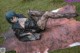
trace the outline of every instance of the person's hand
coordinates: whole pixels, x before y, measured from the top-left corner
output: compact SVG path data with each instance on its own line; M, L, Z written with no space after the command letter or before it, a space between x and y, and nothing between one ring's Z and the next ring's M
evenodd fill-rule
M29 32L26 34L33 35L31 34L33 33Z

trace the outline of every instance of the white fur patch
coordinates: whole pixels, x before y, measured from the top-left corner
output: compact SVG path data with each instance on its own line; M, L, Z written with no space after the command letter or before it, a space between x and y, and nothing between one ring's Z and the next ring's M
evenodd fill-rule
M40 53L42 52L36 51L32 52L35 53Z
M39 53L41 52L36 52Z
M59 9L54 10L50 11L55 13L59 11L61 9L59 8Z
M5 53L6 52L6 48L5 47L1 47L0 49L0 53Z
M48 49L49 51L48 47L44 52L44 53L48 53Z
M76 42L71 44L70 43L69 47L80 46L80 42Z

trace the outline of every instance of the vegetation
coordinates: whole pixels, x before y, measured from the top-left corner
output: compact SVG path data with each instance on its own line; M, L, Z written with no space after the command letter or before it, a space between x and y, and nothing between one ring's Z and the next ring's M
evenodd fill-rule
M8 51L5 53L16 53L16 51Z
M59 4L53 2L53 4L51 0L36 0L28 1L26 0L26 2L22 2L22 0L0 0L0 33L1 33L9 29L10 26L5 19L5 13L10 10L16 11L17 13L21 13L25 15L27 18L27 10L30 9L43 10L43 11L55 9L58 7L59 7L65 4L64 2L62 3L63 2L58 2ZM56 2L56 1L55 0L55 2Z
M5 13L10 10L12 10L18 13L22 13L23 14L27 17L28 17L27 14L28 9L40 10L44 11L48 10L52 10L58 8L67 4L67 3L62 0L29 0L31 1L27 0L23 0L26 2L22 2L22 0L0 0L0 33L7 31L10 27L10 26L7 22L5 18ZM79 51L80 48L79 47L75 47L73 48L67 49L54 51L50 53L66 53L64 52L69 53L80 53L80 49ZM80 3L73 3L77 8L77 12L80 12L80 9L79 11L80 7ZM2 43L3 39L1 37L0 39L0 43ZM75 18L78 20L80 20L80 17Z
M67 4L67 3L62 0L31 0L33 1L29 0L31 1L27 0L25 1L27 2L22 2L22 0L0 0L0 33L4 32L9 29L10 26L5 19L5 13L10 10L12 10L18 13L22 13L23 14L27 17L27 13L28 9L40 10L44 11L48 10L52 10L58 8ZM79 8L80 10L80 5L79 7L80 3L72 3L77 6L77 9L79 13L80 11ZM77 19L78 20L80 20L79 16Z
M1 46L4 42L4 38L2 37L0 37L0 44Z
M49 53L80 53L80 47L73 47L71 48L64 49L56 50Z

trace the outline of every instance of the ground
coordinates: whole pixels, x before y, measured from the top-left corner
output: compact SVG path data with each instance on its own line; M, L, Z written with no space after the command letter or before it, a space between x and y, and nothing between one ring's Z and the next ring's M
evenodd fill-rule
M5 12L7 12L8 10L13 10L16 11L17 13L21 13L24 14L26 17L29 17L27 16L27 11L28 11L28 9L42 10L42 11L46 11L46 10L52 10L57 8L66 5L67 3L66 2L63 2L63 0L30 0L30 1L29 0L25 2L22 1L22 0L0 0L0 34L7 31L10 28L10 25L7 23L7 21L5 20ZM77 12L80 12L79 8L80 9L80 3L73 3L74 5L76 5L77 8ZM78 49L77 47L71 50L72 51L72 53L75 52L75 53L79 53L80 51L79 52L77 52L77 50L75 50L77 48ZM59 53L65 53L63 49L61 52L60 51L58 51L54 53L58 53L59 52ZM80 20L80 17L75 18L78 20ZM3 39L1 38L2 41L0 41L1 43L3 43ZM68 53L69 53L69 49L68 50L65 50L65 51L68 51ZM75 50L75 51L74 50ZM63 51L63 52L62 52ZM76 51L76 52L75 52ZM71 53L71 52L70 52Z

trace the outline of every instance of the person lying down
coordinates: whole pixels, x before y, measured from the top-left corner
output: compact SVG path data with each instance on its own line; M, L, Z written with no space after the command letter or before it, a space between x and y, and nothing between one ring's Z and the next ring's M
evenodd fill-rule
M74 17L78 15L74 12L70 13L70 11L67 13L62 13L58 12L62 9L63 9L65 8L60 8L52 11L45 11L47 12L41 11L35 11L29 10L28 12L29 18L27 18L22 14L17 14L13 11L10 11L6 12L6 16L5 14L6 19L12 26L13 31L14 31L16 36L19 40L24 42L25 41L29 41L40 40L41 38L41 32L44 32L46 23L48 18L57 19L66 17L64 18ZM64 7L66 7L65 5ZM68 9L68 6L67 7Z
M39 27L40 28L43 30L45 29L46 21L47 23L48 18L56 19L65 18L69 18L67 19L78 17L76 16L80 16L76 13L76 7L73 5L67 5L65 6L64 6L55 10L49 11L41 11L33 10L29 10L30 17L31 17L36 21L38 21L37 24Z

